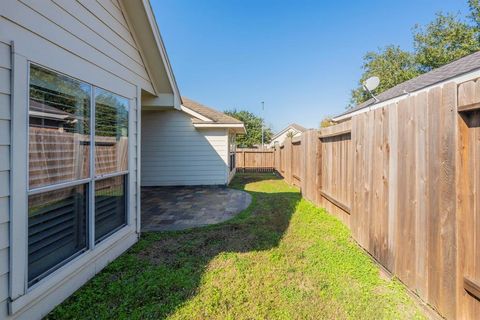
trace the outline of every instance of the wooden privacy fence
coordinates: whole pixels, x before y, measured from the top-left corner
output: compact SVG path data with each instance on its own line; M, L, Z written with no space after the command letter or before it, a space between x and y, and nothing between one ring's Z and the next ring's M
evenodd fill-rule
M320 131L308 130L296 141L289 140L275 149L275 168L287 182L301 187L303 196L327 209L342 220L351 230L356 241L390 272L394 274L414 292L443 316L450 319L476 319L480 317L480 87L480 79L458 84L453 82L437 86L403 98L397 102L352 116L349 120Z
M236 148L236 167L238 171L245 172L273 172L275 168L275 155L273 149L258 149L240 148Z

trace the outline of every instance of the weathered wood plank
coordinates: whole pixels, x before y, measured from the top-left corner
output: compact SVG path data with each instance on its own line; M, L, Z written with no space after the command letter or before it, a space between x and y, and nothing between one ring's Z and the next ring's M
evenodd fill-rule
M416 284L415 289L418 295L425 299L427 298L428 286L428 237L425 231L429 222L427 217L426 200L428 197L426 184L427 176L427 151L428 147L427 142L427 124L428 119L427 106L428 93L422 92L415 97L415 110L416 124L415 131L417 132L416 139L416 157L415 161L416 173L416 195L417 203L415 215L415 241L416 263Z
M456 110L455 106L456 102L456 84L449 83L443 86L440 113L441 122L440 149L440 183L439 187L440 199L440 206L439 210L440 220L440 229L436 231L441 235L440 242L440 284L441 290L439 296L439 309L444 316L453 319L456 317L456 296L451 294L455 291L456 259L456 197L454 192L452 192L452 186L455 186L456 144Z

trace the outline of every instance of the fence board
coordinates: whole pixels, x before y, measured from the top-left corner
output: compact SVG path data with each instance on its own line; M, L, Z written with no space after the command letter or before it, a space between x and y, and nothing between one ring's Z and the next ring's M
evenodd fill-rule
M328 128L304 133L296 145L288 140L281 146L277 146L275 152L278 156L275 166L289 184L299 184L305 197L324 207L350 227L355 240L388 270L394 274L422 299L448 319L475 319L480 313L480 301L474 296L480 278L480 170L480 80L473 80L458 85L453 82L437 86L415 95L407 96L392 104L355 115L349 120ZM300 177L300 181L295 181L292 176Z
M272 149L258 149L236 148L236 166L237 170L244 172L246 171L251 172L272 172L275 168L275 151Z

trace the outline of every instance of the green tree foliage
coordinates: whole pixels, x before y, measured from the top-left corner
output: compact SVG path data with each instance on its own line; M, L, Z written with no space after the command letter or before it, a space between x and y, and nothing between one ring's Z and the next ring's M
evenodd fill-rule
M475 23L477 28L480 27L480 0L469 0L468 2L470 10L470 19Z
M322 121L320 123L320 129L323 128L329 127L335 124L335 122L331 119L333 118L329 116L325 116L327 117L324 117Z
M96 95L95 100L96 105L95 126L96 126L95 133L98 136L119 137L128 135L128 102L127 100L109 92L103 90L99 90L100 93Z
M415 26L414 31L414 38L415 56L421 71L426 72L444 65L479 50L480 46L477 28L464 22L457 16L450 14L437 13L436 19L425 27Z
M363 89L362 84L366 79L373 76L377 76L381 79L379 87L375 91L374 93L378 94L403 82L415 77L420 74L417 64L415 62L415 57L410 53L402 50L397 46L390 45L376 52L368 52L364 57L364 62L362 67L363 73L359 81L358 87L352 91L351 104L359 104L371 98L371 96Z
M351 92L351 102L349 107L367 101L370 97L363 89L360 83L372 76L379 76L380 84L374 94L379 94L407 80L480 50L480 0L468 0L470 11L469 18L470 22L457 15L438 13L433 21L424 26L416 25L413 29L413 36L414 52L410 53L394 45L388 46L376 52L370 52L365 55L362 68L363 72L359 82L359 86Z
M246 135L242 135L237 137L237 146L247 148L252 147L255 145L260 145L262 140L262 118L248 111L244 110L233 110L227 111L224 113L243 122L245 126L247 133ZM264 142L269 143L273 135L270 127L264 126Z

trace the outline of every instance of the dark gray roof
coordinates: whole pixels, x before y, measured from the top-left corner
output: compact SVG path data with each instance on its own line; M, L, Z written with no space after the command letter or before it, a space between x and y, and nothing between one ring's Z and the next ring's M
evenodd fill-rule
M378 95L379 102L377 102L372 98L363 103L356 106L337 116L336 118L343 116L361 109L369 107L381 102L383 102L398 97L407 93L410 93L464 74L480 68L480 51L477 52L462 58L414 78L404 82Z

